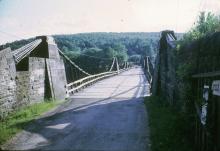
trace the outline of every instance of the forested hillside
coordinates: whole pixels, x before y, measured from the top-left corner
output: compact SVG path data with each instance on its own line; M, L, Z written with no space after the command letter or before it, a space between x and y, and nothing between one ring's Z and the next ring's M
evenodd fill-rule
M60 49L68 56L77 63L81 65L85 69L91 72L96 71L103 71L108 69L111 63L113 57L118 57L119 63L123 63L125 61L140 62L141 56L148 55L152 56L156 53L157 47L157 43L160 37L160 33L80 33L82 34L62 35L55 35L54 37L57 44Z
M156 53L158 45L158 41L160 37L160 32L149 32L115 33L111 33L100 32L96 33L84 33L65 35L55 35L53 36L60 50L61 50L76 63L81 65L82 68L86 69L91 72L93 71L97 72L97 70L101 72L108 69L111 63L113 57L117 57L120 63L125 62L123 61L139 62L142 56L146 56L146 55L154 57ZM28 43L32 41L34 38L29 39L17 41L0 46L0 51L4 48L11 47L12 50L19 48ZM177 34L177 37L181 37L183 34Z
M0 51L5 48L9 47L13 50L17 49L25 45L26 44L27 44L33 41L35 39L33 38L28 38L30 39L25 39L16 41L9 43L3 44L5 45L0 45Z
M76 55L81 53L85 54L89 53L91 56L91 48L94 52L94 49L98 51L104 51L105 56L98 56L99 57L107 57L113 58L111 57L116 56L120 58L120 60L128 60L128 57L132 58L134 57L136 58L140 56L138 55L153 55L155 52L157 46L157 42L159 38L160 34L161 33L87 33L83 34L63 35L58 35L54 36L55 40L58 45L59 48L65 52L68 52ZM99 54L93 54L97 56L98 55Z

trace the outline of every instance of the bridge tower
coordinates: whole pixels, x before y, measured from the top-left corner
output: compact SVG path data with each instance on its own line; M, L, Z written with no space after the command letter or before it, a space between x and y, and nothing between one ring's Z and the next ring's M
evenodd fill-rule
M45 36L36 37L36 40L20 48L13 51L9 48L0 51L0 118L5 116L9 113L15 109L25 105L41 102L46 99L51 99L61 100L65 99L66 95L66 85L67 83L66 78L66 74L63 60L59 54L59 50L52 37Z
M171 101L168 103L172 104L174 103L174 99L176 88L175 89L176 84L175 69L175 65L174 52L176 45L176 41L177 39L174 33L174 31L166 30L161 32L161 37L159 43L159 51L156 58L155 63L154 73L153 77L152 90L152 94L155 95L159 95L164 96L167 100Z

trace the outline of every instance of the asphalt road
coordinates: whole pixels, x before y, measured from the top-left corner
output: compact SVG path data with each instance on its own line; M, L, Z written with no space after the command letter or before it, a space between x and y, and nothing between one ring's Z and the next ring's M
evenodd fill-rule
M72 96L71 97L69 102L61 106L54 111L48 113L39 119L26 129L17 135L3 146L3 149L14 150L25 150L29 149L50 150L68 150L91 151L137 151L149 151L150 142L149 139L148 116L143 101L143 97L149 95L149 86L141 69L139 68L135 68L113 77L100 81L93 85Z

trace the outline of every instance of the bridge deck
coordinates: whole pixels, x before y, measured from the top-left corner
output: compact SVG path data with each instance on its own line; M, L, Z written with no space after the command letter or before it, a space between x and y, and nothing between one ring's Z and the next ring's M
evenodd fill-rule
M146 80L145 76L144 76L142 71L140 68L137 68L124 72L117 76L100 81L92 86L87 88L72 96L71 98L117 98L136 98L143 97L149 95L149 85Z
M24 149L49 149L62 150L66 149L75 150L97 150L110 151L114 150L121 151L119 150L144 151L149 150L148 144L149 142L149 131L147 121L147 115L143 101L143 96L148 95L149 93L149 86L146 82L145 76L140 68L134 68L119 75L101 81L72 96L70 102L59 108L53 113L49 114L45 117L37 120L37 128L27 128L4 147L8 149L13 149L17 150Z

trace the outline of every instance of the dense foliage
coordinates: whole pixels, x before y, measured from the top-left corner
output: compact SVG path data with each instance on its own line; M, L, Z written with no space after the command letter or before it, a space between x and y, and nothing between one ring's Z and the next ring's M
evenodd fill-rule
M220 63L218 58L220 50L220 32L218 32L220 28L220 18L210 13L206 13L202 12L200 15L198 20L194 27L187 33L185 34L183 39L179 43L176 50L177 70L176 68L177 80L177 85L179 93L178 104L181 108L183 113L187 119L188 123L188 127L191 131L192 141L194 136L195 128L195 123L190 121L195 121L194 117L197 118L195 107L195 101L201 105L195 97L195 86L192 85L192 75L195 74L209 72L219 70Z
M110 68L111 63L114 57L118 57L119 64L123 64L125 60L126 61L134 62L139 63L142 57L147 55L152 56L156 53L157 48L157 44L160 37L160 33L154 32L156 33L87 33L67 35L55 35L53 36L59 48L69 57L81 67L91 73L105 71ZM17 41L0 46L0 50L9 47L13 50L19 48L32 41L33 41L33 38L30 39Z
M184 35L184 37L177 47L177 57L176 55L177 61L177 75L179 87L181 92L182 92L180 98L184 106L186 102L183 100L189 100L191 89L190 87L191 83L190 79L193 73L194 74L200 72L208 72L206 71L202 71L202 69L207 70L207 65L211 65L207 62L204 62L205 60L203 62L206 67L201 64L201 68L199 72L198 69L197 65L198 61L198 57L207 57L211 55L216 52L218 54L217 50L218 51L220 47L218 41L219 37L219 33L218 32L220 28L220 18L210 13L201 12L201 13L198 20L196 24L189 32ZM210 68L214 68L212 67L210 66Z
M16 41L9 43L3 44L5 45L0 45L0 50L4 49L9 47L13 50L17 49L33 41L34 39L35 38L31 38L29 39L25 39Z
M205 13L207 12L201 12L199 17L195 25L189 32L184 35L184 37L183 41L185 42L189 42L203 37L208 34L213 33L217 31L220 31L220 16L217 16L211 13L212 12Z
M192 151L192 142L188 138L189 132L188 123L187 123L185 118L181 113L174 109L160 97L152 97L152 96L145 99L145 104L148 111L149 121L150 132L151 146L151 150L154 151Z
M63 35L58 35L54 36L55 39L58 45L62 50L77 51L83 51L84 49L93 48L99 48L103 50L106 50L107 48L111 48L117 51L117 50L122 48L127 50L129 56L138 54L141 55L148 55L154 52L154 48L158 45L157 44L158 39L159 41L160 33L86 33L84 34Z
M58 35L54 36L56 42L59 48L63 51L73 60L83 68L91 73L92 71L103 70L108 69L111 63L113 57L117 57L121 65L125 61L140 62L141 56L147 55L151 56L155 54L157 49L157 42L159 38L160 33L83 33L85 34L62 35Z

